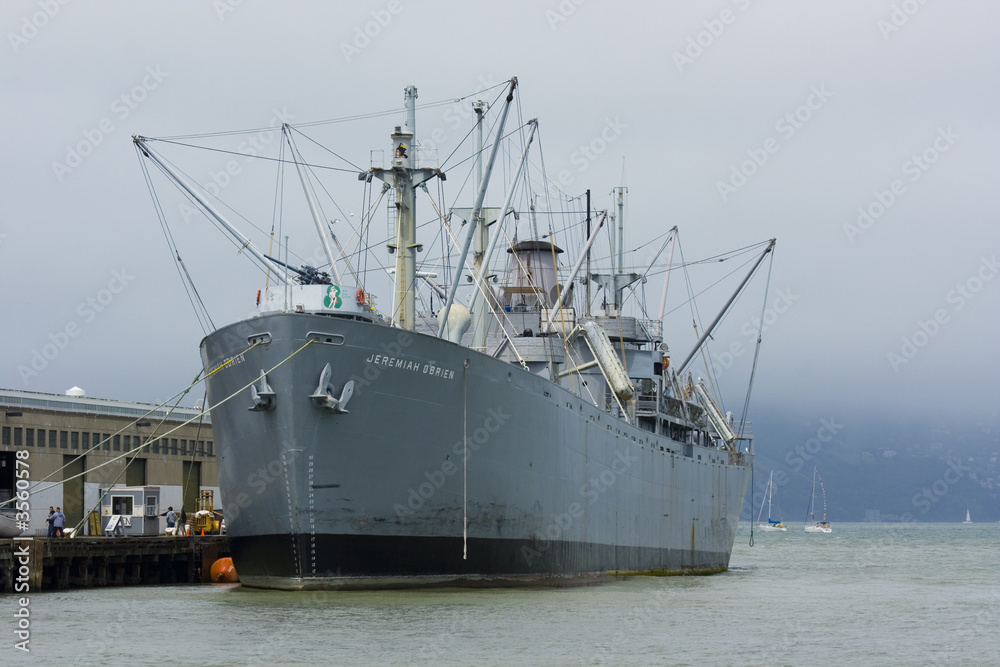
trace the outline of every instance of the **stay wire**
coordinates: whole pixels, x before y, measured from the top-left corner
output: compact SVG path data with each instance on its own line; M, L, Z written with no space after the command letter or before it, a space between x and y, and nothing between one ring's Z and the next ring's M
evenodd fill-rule
M774 251L772 248L769 264L760 319L758 326L758 332L750 376L738 437L742 437L749 408L749 403L754 382L759 353L761 347L763 326L766 309L774 257Z
M104 465L102 464L84 472L41 489L36 486L48 481L56 475L83 458L89 453L100 450L102 446L112 441L113 437L120 435L130 428L137 426L137 424L179 397L181 398L193 387L203 380L200 372L193 382L184 389L149 410L106 438L94 443L92 446L41 479L32 482L35 486L29 489L32 494L47 490L83 475ZM123 457L119 456L107 461L109 463ZM14 500L0 502L0 508L5 504ZM248 348L243 353L248 352L256 343Z
M475 129L476 125L474 124L469 131L463 138L459 143L445 159L441 164L440 169L443 171L448 162L471 135ZM497 102L505 91L501 90L487 109L493 109ZM488 130L487 135L491 133L496 124L499 120L499 116L495 116L493 123ZM486 90L490 90L489 88L482 91L469 95L463 98L456 99L455 101L456 103L474 95L480 94ZM494 87L505 86L510 82L505 80L505 82ZM486 148L484 145L484 150ZM473 153L473 158L475 155Z
M297 123L295 127L310 127L342 123L377 118L397 114L405 110L400 107L361 114L357 114L329 119ZM159 138L151 138L151 140L165 140L210 138L251 134L269 131L273 132L278 130L273 126L255 128L171 136ZM450 98L427 103L415 106L418 110L438 107L459 102L492 89L508 85L510 81L506 81L457 98Z
M289 125L290 129L294 131L298 134L317 146L326 151L355 168L358 172L363 172L368 171L356 165L348 159L340 155L302 132L296 127Z
M189 425L196 420L202 419L205 415L210 415L212 410L217 408L239 395L260 379L260 376L255 376L251 381L238 389L228 396L212 406L199 410L197 414L161 435L155 438L151 438L140 445L140 450L148 447L155 442L160 442L166 437ZM107 460L82 473L52 484L38 490L37 485L49 480L57 473L91 451L95 451L104 443L108 442L113 436L108 437L75 459L54 471L41 480L33 483L37 486L30 490L31 493L39 493L55 487L116 462L121 459L134 454L134 450ZM192 387L228 366L236 359L247 353L260 343L254 343L241 353L233 356L229 360L189 385L182 393L186 393ZM315 341L310 339L275 365L263 373L265 375L274 371ZM137 423L138 419L125 426L113 435L118 435ZM175 396L146 413L146 417L178 395Z
M180 255L158 198L145 162L139 148L136 146L136 152L147 188L150 194L156 214L167 243L168 248L175 259L174 264L200 327L206 336L208 332L202 314L198 309L193 298L187 282L179 264ZM207 310L203 316L207 317Z
M191 441L190 461L187 461L188 465L188 472L182 484L182 501L181 510L184 511L183 499L186 495L186 491L190 486L190 482L195 468L194 464L196 455L195 445L199 440L201 431L204 423L204 411L199 419L198 428L195 435L195 439ZM202 406L206 405L207 399L207 387L203 395ZM197 511L197 500L195 506L195 511Z
M93 505L89 511L85 512L82 518L74 528L74 536L80 530L90 515L97 511L105 498L111 493L112 489L126 472L129 467L138 457L142 450L142 443L131 452L126 452L125 457L129 454L132 454L131 458L127 458L126 462L121 471L118 475L104 491L104 493L99 495L97 502ZM152 432L150 437L153 437L166 420L167 420L190 390L194 386L198 383L201 373L199 372L192 383L179 394L173 406L166 412Z
M223 229L213 217L205 214L200 204L175 183L175 185L193 206L206 217L209 221L233 247L238 248L238 254L242 253L246 245L237 241L227 230ZM214 194L207 191L207 195L211 197L223 207L230 211L263 236L267 237L269 233ZM251 263L266 276L268 267L257 262L256 258L251 257ZM184 171L172 163L169 163L181 174L197 184L197 181ZM173 179L165 169L157 164L157 166L172 184ZM289 249L288 253L300 261L304 258ZM160 159L169 162L164 156L160 154ZM282 164L289 162L283 159Z
M161 139L149 139L149 141L157 141L189 148L238 156L245 159L252 159L276 162L284 161L281 158L271 157L263 155L251 155L241 152L186 143ZM357 170L325 165L319 165L308 163L297 163L315 168L347 173L356 174ZM296 163L294 161L284 160L286 162Z

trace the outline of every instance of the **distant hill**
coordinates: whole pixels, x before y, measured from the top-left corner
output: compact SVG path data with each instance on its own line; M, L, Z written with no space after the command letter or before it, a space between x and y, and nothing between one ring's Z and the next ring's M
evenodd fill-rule
M754 419L756 450L754 519L771 469L775 470L776 486L775 500L786 523L804 521L810 497L813 467L817 467L826 491L828 518L832 521L876 521L962 522L968 508L974 522L1000 522L1000 431L991 417L978 423L965 421L945 426L926 419L894 422L851 415L827 415L811 419L764 411ZM751 517L749 492L743 511L744 520ZM821 494L817 487L817 519L822 512Z

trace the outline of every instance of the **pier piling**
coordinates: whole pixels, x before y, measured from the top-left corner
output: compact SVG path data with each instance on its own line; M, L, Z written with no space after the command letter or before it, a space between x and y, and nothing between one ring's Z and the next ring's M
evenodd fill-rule
M230 555L226 536L210 535L189 537L104 537L0 539L0 593L25 592L15 590L15 584L26 583L30 592L76 588L209 582L211 565L216 559ZM28 572L25 578L22 566L27 566Z

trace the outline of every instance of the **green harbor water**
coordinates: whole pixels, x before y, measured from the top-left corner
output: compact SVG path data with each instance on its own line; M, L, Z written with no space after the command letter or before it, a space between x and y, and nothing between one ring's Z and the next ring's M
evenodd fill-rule
M250 590L234 585L137 587L42 593L31 596L31 654L15 650L14 596L0 598L6 632L0 664L243 665L321 664L328 665L543 665L631 664L702 665L1000 665L1000 524L833 524L833 534L805 534L801 524L791 524L787 533L755 534L752 547L748 524L740 525L729 572L712 576L637 578L595 586L574 588L294 593Z

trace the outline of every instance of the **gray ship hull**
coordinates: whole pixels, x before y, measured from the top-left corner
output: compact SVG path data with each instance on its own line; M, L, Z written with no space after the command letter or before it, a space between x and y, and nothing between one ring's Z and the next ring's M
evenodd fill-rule
M244 585L286 589L414 586L428 584L582 583L630 573L712 572L727 569L750 470L747 456L680 442L625 423L543 376L442 339L363 321L306 313L275 313L253 318L215 331L201 345L211 406L235 396L212 410L222 497L235 565ZM324 365L330 364L332 395L339 396L350 380L355 384L345 412L335 412L314 397ZM253 411L249 387L263 370L274 395L270 407Z

